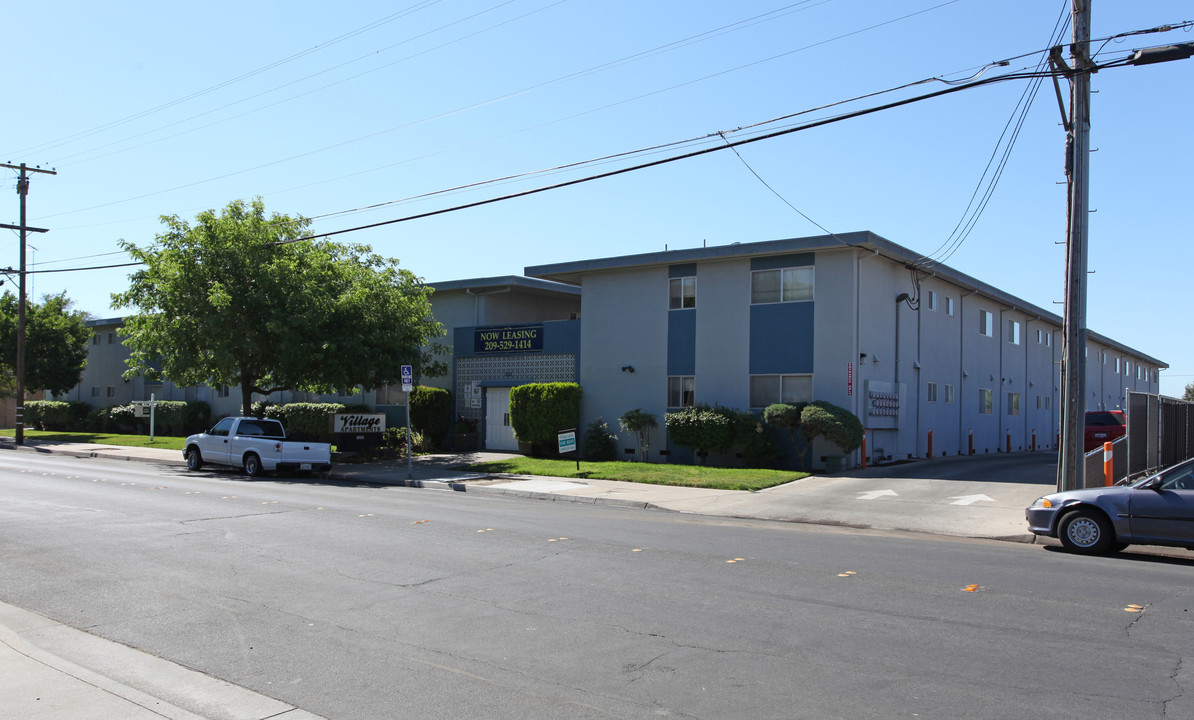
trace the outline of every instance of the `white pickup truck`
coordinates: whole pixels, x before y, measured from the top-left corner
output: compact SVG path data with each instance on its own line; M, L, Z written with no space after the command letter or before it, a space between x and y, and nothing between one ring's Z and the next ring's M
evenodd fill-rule
M242 467L249 476L256 476L276 470L309 471L327 471L331 469L331 449L329 444L286 440L282 424L276 420L244 417L225 417L206 432L189 436L185 441L184 457L189 470L199 470L205 463Z

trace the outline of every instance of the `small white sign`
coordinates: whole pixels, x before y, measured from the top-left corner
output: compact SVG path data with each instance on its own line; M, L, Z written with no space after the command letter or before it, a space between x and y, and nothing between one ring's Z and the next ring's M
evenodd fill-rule
M482 389L481 384L477 383L473 385L471 395L471 408L476 409L480 409L482 406Z

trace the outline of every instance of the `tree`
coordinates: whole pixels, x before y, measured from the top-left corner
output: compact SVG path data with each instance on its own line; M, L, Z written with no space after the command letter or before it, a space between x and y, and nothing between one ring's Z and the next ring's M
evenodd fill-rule
M619 426L622 431L635 433L640 449L641 461L646 462L649 460L650 431L657 427L657 419L651 414L639 408L625 412L619 419Z
M1194 383L1191 383L1185 386L1182 400L1194 402Z
M130 276L130 288L112 296L114 305L138 308L139 313L127 319L121 331L132 352L125 376L165 377L180 385L208 384L240 387L244 414L251 413L252 394L291 390L325 393L344 387L376 388L401 381L401 364L412 364L424 375L442 374L446 368L430 359L431 341L442 334L442 326L431 318L430 289L395 261L374 254L369 246L305 240L309 219L275 214L267 218L260 197L251 203L234 200L218 215L212 210L199 213L193 226L176 216L162 216L166 229L146 249L122 240L122 248L146 267Z
M45 296L41 305L30 303L26 305L25 389L32 392L46 390L56 393L64 393L79 383L87 357L87 344L93 333L86 327L87 314L70 309L73 304L64 293ZM18 328L18 302L15 294L6 291L0 298L0 384L7 393L16 388L16 344Z

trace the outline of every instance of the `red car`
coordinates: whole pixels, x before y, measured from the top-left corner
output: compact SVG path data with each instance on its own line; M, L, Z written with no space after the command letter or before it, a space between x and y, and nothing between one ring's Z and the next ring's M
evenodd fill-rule
M1084 453L1102 447L1105 442L1112 442L1126 434L1126 415L1121 411L1116 410L1112 411L1089 411L1085 413Z

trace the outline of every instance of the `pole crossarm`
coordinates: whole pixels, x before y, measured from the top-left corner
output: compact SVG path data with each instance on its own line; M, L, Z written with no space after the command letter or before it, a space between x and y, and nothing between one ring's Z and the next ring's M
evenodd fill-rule
M44 233L50 230L43 228L37 228L29 226L6 224L0 223L0 229L6 229L30 232Z

